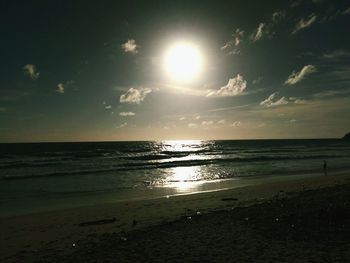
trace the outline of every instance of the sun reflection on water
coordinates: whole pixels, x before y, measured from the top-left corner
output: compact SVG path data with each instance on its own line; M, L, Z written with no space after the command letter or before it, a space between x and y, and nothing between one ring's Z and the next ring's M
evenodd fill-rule
M196 191L200 185L204 183L203 172L201 166L179 166L170 168L166 180L168 186L175 189L179 193L183 193L187 192ZM203 141L197 140L178 140L174 141L164 141L162 146L164 151L179 152L187 152L200 150L204 145ZM183 156L179 159L184 160L194 158L190 154L189 156ZM174 160L178 161L178 158L174 157Z
M172 187L176 188L178 192L184 192L195 189L199 186L198 185L202 183L201 179L202 179L200 166L194 166L190 167L177 167L171 168L171 171L167 180Z
M190 151L196 149L204 144L203 143L203 142L199 140L170 140L166 141L162 141L164 150L173 151Z

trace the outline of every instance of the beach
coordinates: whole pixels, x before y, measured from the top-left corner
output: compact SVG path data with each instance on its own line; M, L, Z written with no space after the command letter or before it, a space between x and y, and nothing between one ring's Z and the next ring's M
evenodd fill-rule
M273 181L224 190L185 195L166 196L162 198L119 202L10 217L0 218L1 232L1 262L184 262L224 262L344 262L349 256L349 234L350 218L349 205L350 173L330 176L292 177L288 179Z

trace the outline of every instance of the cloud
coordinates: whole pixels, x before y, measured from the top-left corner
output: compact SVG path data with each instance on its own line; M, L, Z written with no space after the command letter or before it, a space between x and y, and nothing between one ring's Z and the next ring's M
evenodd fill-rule
M64 83L59 83L57 86L56 92L62 94L64 94L67 88L74 84L75 82L76 81L70 80Z
M65 92L65 88L63 83L59 83L57 86L56 92L61 93L59 94L63 94Z
M298 72L293 71L292 73L284 83L286 85L294 85L299 82L303 80L306 76L311 74L317 71L316 67L312 65L306 65Z
M236 77L229 79L228 83L224 86L219 89L220 90L211 91L210 90L206 97L215 96L221 97L232 96L236 96L242 94L245 89L246 89L247 85L247 81L243 79L243 77L242 76L238 74Z
M307 100L301 98L293 97L289 97L289 100L296 104L306 104L307 102Z
M331 59L346 58L350 57L350 52L346 50L342 49L338 49L336 50L330 51L326 53L325 52L322 56L322 58L329 59Z
M107 105L106 104L105 109L112 109L112 106L111 105Z
M121 116L125 116L123 117L128 116L133 116L137 115L133 112L120 112L119 115Z
M262 38L266 38L270 39L273 38L276 33L275 30L276 26L285 18L286 14L286 12L282 10L276 10L272 15L270 20L265 23L261 22L251 35L249 39L253 42L255 42L262 39Z
M128 103L139 104L144 100L147 95L148 94L152 92L152 90L148 88L140 88L138 89L134 88L130 88L126 93L121 95L120 98L120 102L123 103Z
M279 11L275 11L272 15L272 23L276 24L282 20L284 17L285 19L286 14L285 11L281 10L277 10Z
M218 120L217 124L221 124L222 125L226 123L227 122L223 119L219 121Z
M137 45L135 40L133 39L129 39L128 41L121 45L121 46L124 51L124 52L129 53L137 54L138 52L139 45Z
M229 126L234 127L238 127L242 126L242 123L240 121L236 121L234 122Z
M125 127L128 125L127 122L125 122L121 124L115 127L118 129Z
M263 100L260 104L261 106L270 107L284 105L288 104L288 100L284 97L279 98L281 99L276 99L276 97L277 93L272 93L267 99Z
M252 34L251 39L254 43L255 42L261 39L263 36L265 25L264 23L260 23L258 27L254 33Z
M232 39L227 42L219 49L224 50L230 49L230 51L228 53L229 55L238 54L240 53L240 49L239 51L238 47L242 41L244 36L244 31L239 29L236 29L232 35Z
M28 76L33 80L35 80L39 78L40 72L39 73L36 69L36 66L32 64L28 64L23 67L24 73L24 74Z
M294 29L292 32L292 34L294 34L301 30L311 26L311 25L316 21L317 17L315 14L311 14L308 18L303 18L299 20Z
M209 126L214 124L214 122L212 121L202 121L201 125L204 126Z
M193 123L189 123L188 126L190 128L197 128L198 126L198 124Z

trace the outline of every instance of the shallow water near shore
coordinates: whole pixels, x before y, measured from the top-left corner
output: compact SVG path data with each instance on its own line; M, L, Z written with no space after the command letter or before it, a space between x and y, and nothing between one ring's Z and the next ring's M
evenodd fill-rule
M0 152L0 173L1 217L53 210L65 208L136 199L147 199L170 195L187 194L206 191L213 191L244 186L270 180L284 180L292 177L290 175L307 176L323 174L323 160L327 160L329 175L350 170L350 143L344 140L333 140L256 140L234 141L178 141L144 142L56 143L18 144L2 144Z

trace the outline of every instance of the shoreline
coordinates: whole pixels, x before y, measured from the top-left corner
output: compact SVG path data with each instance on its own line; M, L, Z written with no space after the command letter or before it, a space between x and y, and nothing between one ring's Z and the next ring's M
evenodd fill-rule
M322 173L314 173L280 175L265 175L229 178L230 179L220 179L208 181L176 182L166 185L136 188L121 191L110 191L102 192L98 191L94 193L76 193L73 195L69 193L65 193L61 196L53 194L53 196L44 196L30 197L24 200L27 204L23 204L21 199L12 200L8 203L5 202L1 205L0 220L13 217L30 215L54 212L62 211L72 209L78 209L86 207L101 206L111 204L161 199L167 197L183 196L230 190L249 186L294 180L314 178L323 176ZM350 174L349 170L341 170L331 173L333 174L328 176L336 176Z
M0 218L1 232L2 262L12 262L11 258L25 251L35 251L46 246L57 249L64 250L72 248L73 243L78 246L81 240L85 240L92 236L116 233L124 233L157 225L167 222L172 222L184 217L189 217L199 214L205 214L217 211L230 210L239 207L244 207L265 202L273 198L285 198L289 192L301 192L312 189L316 189L345 184L350 182L350 174L327 176L318 176L271 182L255 185L249 185L231 189L188 195L169 196L169 198L158 198L154 199L120 202L40 213L4 218Z

